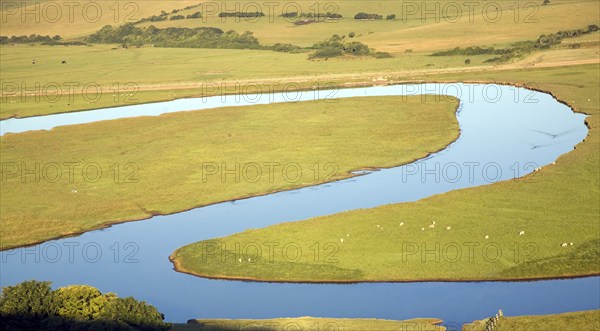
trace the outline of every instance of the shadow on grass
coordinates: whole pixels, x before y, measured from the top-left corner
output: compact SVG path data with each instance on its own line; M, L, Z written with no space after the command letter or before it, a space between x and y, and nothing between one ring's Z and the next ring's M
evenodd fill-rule
M165 331L170 329L170 326L160 326L142 323L138 325L133 325L122 322L111 321L107 320L85 320L55 316L23 315L12 315L0 314L0 331L26 331L41 330L74 331L84 330L97 331Z

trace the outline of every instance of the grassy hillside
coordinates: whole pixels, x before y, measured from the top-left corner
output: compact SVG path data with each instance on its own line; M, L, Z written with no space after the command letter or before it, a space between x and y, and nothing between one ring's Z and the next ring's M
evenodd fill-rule
M142 23L159 27L176 26L184 27L213 26L224 30L251 31L265 44L286 43L308 46L333 34L344 34L355 32L358 40L380 50L398 53L411 49L417 52L464 46L472 46L484 44L501 45L515 41L534 38L559 26L563 29L578 29L584 24L598 23L597 15L600 5L596 0L552 0L551 5L541 7L541 2L518 2L519 8L515 7L515 2L507 0L494 2L501 5L497 13L495 6L487 6L483 3L477 3L470 9L462 3L449 0L437 0L438 8L432 2L426 8L419 1L416 8L403 2L387 1L370 2L351 0L344 0L325 3L311 0L298 2L284 1L270 6L268 2L244 1L207 2L198 7L168 15L188 15L198 11L203 13L203 18ZM74 14L69 18L67 6L60 4L62 16L55 21L52 9L44 9L47 2L39 0L41 16L38 24L33 15L21 18L21 7L16 10L2 6L6 16L2 31L2 35L25 34L58 34L67 38L81 37L97 30L108 23L113 25L136 21L142 18L160 14L161 10L168 11L202 3L201 1L160 1L138 0L134 1L121 1L118 13L113 2L98 1L102 14L97 17L94 10L88 8L89 14L84 17L83 10L85 1L75 1L82 5L75 6ZM329 20L301 26L292 25L293 20L280 17L281 13L296 11L303 13L321 13L330 12L342 14L343 18L335 21ZM257 11L263 11L266 16L259 19L222 19L217 15L223 11ZM383 20L354 20L354 15L360 12L383 14ZM396 20L385 20L386 15L396 14ZM428 10L437 14L428 14L423 22L422 15ZM34 8L35 4L30 2L28 9Z
M535 69L506 72L436 76L435 80L479 81L523 83L529 82L538 88L552 92L560 99L572 105L577 111L589 114L589 136L576 150L560 157L556 164L545 168L536 175L537 182L507 181L486 186L455 191L427 198L414 203L393 204L370 209L356 210L299 222L279 224L260 230L248 231L223 238L199 242L178 249L172 257L178 270L202 276L280 281L342 281L488 280L560 277L600 273L599 250L600 225L597 221L600 204L599 182L600 178L598 120L599 116L597 87L600 82L597 65L565 68ZM291 242L309 246L313 243L336 243L335 263L328 263L305 255L298 261L285 261L285 254L276 253L274 260L266 259L241 264L233 260L201 259L203 244L208 242L226 245L221 247L232 247L250 242L279 242L279 249ZM423 255L426 249L437 251L437 257L433 254ZM428 228L432 220L438 221L434 229ZM573 246L561 247L562 242L573 242ZM472 245L474 255L470 255L468 245ZM576 83L569 77L577 77Z
M189 0L165 1L142 0L130 1L93 1L92 5L85 5L91 1L78 0L72 1L27 0L29 1L1 1L0 12L3 16L1 35L24 35L37 34L60 35L64 38L80 38L93 32L105 25L121 24L138 20L144 17L158 14L163 10L169 12L174 9L197 4L201 2ZM24 16L24 13L31 13Z

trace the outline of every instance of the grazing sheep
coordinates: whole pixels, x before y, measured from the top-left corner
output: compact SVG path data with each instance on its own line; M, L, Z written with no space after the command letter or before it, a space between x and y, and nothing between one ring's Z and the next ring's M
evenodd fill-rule
M72 188L71 193L77 193L79 192L75 189L73 189Z
M251 262L251 258L248 258L247 261L250 262Z
M519 234L519 236L521 236L525 234L525 231L520 231Z
M426 229L424 227L420 229L423 231Z
M378 224L375 226L378 228L381 226Z
M571 246L574 244L571 242L568 244Z
M348 234L345 236L349 237L351 235Z
M448 226L447 225L446 230L451 230L451 228L452 227Z
M242 259L240 257L238 260L238 263L241 263L242 261Z
M404 222L401 222L399 225L400 227L404 225Z
M566 247L569 245L565 242L561 244L561 247Z
M485 239L489 239L489 235L485 235L484 239L485 237Z
M343 243L344 239L342 238L341 237L340 242Z
M436 225L433 224L429 225L429 228L434 228L435 226Z

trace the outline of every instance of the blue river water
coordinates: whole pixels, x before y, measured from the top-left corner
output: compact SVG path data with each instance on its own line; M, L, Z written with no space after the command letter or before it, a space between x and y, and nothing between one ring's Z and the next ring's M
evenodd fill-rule
M369 208L391 203L408 202L458 189L491 184L524 176L541 167L552 166L559 156L569 152L586 137L585 116L574 112L548 94L509 86L472 84L421 84L384 86L322 91L184 99L157 103L0 121L0 134L15 134L29 130L47 130L53 127L140 116L157 116L164 113L209 109L216 107L303 101L334 102L334 98L398 95L422 95L423 99L445 102L443 95L457 96L461 101L457 114L461 132L459 139L445 149L426 158L403 166L366 172L360 176L321 185L217 204L142 221L123 223L77 236L1 252L0 284L5 287L28 279L51 280L54 285L87 284L125 296L147 300L165 314L168 321L182 322L192 318L264 318L305 316L328 317L358 317L400 319L423 317L440 317L448 327L487 317L502 308L507 315L543 314L600 308L600 277L522 282L435 282L335 284L291 284L212 280L175 272L168 257L177 248L200 240L225 236L250 229L362 208Z

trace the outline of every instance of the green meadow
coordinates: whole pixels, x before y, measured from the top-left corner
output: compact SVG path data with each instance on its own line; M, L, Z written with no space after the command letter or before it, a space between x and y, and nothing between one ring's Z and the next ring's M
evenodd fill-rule
M358 210L297 222L280 224L257 230L250 230L227 237L198 242L180 248L171 256L177 270L206 277L245 279L272 281L327 282L455 280L489 280L546 278L598 274L600 270L597 262L600 255L598 236L600 228L597 218L600 202L597 182L600 177L598 121L598 65L578 67L522 70L511 72L434 76L435 80L481 81L519 84L528 83L540 89L552 92L561 100L573 106L576 111L592 115L587 120L590 130L588 138L573 151L560 157L555 165L545 167L535 175L535 181L523 179L445 193L410 203L392 204L370 209ZM243 248L249 243L263 243L278 242L274 256L248 262L208 255L206 250L211 244L233 250L236 244ZM330 246L318 259L309 253L291 261L282 251L290 242L305 248L318 243ZM566 78L577 76L577 84ZM562 242L573 243L567 247L561 247Z
M369 168L390 167L406 163L442 149L458 137L458 126L455 114L457 99L449 98L442 102L423 102L419 96L409 98L397 97L334 99L238 108L234 107L167 114L162 116L124 119L55 128L49 131L33 131L17 134L8 134L0 138L2 157L0 206L2 210L2 248L6 249L82 232L119 222L147 218L156 214L167 214L209 204L322 183L352 176L351 171Z

